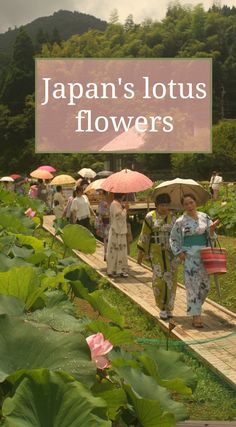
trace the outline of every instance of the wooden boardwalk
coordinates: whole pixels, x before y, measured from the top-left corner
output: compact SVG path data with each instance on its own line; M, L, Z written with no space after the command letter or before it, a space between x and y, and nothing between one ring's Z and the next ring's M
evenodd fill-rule
M148 209L154 209L155 205L154 202L150 201L149 202L145 201L147 202L128 202L129 204L129 212L131 215L137 212L143 211L147 212ZM92 201L91 203L91 207L96 211L98 207L98 205L97 203Z
M199 330L194 328L191 323L191 318L187 317L185 310L186 305L185 298L185 291L182 285L178 286L174 314L174 319L176 326L171 333L172 337L182 341L187 344L189 348L215 372L236 390L236 314L219 305L208 299L205 303L203 316L205 327ZM155 304L152 289L152 271L147 267L138 265L134 259L129 258L129 278L108 279L111 284L128 296L128 297L156 319L164 330L169 331L169 323L159 319L159 311ZM87 255L74 251L79 258L92 267L102 276L106 278L106 264L103 260L103 245L97 241L97 251L92 255ZM51 233L54 233L52 222L53 216L44 217L44 228Z

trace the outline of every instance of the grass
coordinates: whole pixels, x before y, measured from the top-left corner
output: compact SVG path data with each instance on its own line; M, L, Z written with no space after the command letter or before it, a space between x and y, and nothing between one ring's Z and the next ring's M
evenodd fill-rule
M197 376L198 381L197 386L192 396L178 398L185 404L188 409L190 419L203 420L236 420L236 400L235 391L222 381L213 373L192 355L188 352L187 347L182 355L187 365L191 366ZM143 311L126 296L116 289L108 286L104 290L106 293L106 298L110 303L116 307L120 314L124 315L128 329L137 337L147 339L156 339L165 342L166 337L160 328L154 318ZM95 314L89 305L84 300L77 300L76 303L83 314L93 318ZM230 266L233 265L234 239L232 238L223 238L222 245L227 246L230 253ZM38 230L36 237L39 237L49 244L52 240L51 236L45 230ZM63 253L63 249L61 244L57 240L54 244L54 248L61 256ZM131 256L136 256L136 242L131 243ZM227 283L235 277L230 268L229 278L227 276ZM222 299L228 297L226 290ZM225 281L222 285L225 289ZM233 309L231 303L229 308ZM181 342L180 344L179 351L181 350Z

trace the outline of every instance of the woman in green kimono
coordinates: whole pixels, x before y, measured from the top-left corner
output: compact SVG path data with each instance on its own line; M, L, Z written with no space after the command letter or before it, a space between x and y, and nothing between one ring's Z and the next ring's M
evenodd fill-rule
M166 193L156 196L156 210L151 211L147 214L143 223L142 229L138 243L138 263L141 264L144 255L150 260L153 272L153 290L157 306L160 308L160 318L164 320L173 317L172 312L174 306L177 284L177 269L178 261L173 255L169 243L170 233L176 219L169 211L169 206L171 201L170 196Z

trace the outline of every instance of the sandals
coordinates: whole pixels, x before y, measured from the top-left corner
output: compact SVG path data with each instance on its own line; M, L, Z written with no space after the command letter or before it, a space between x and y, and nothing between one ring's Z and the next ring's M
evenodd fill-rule
M204 327L201 316L193 316L193 318L192 325L196 328L202 328Z

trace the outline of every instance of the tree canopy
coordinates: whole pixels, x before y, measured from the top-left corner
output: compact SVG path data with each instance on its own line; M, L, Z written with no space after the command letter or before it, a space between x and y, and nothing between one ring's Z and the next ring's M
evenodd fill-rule
M27 173L29 164L38 164L43 160L50 160L57 165L59 161L70 170L86 163L86 155L40 155L34 153L34 108L33 103L34 81L34 73L33 56L52 57L60 57L139 58L166 58L170 57L183 58L190 58L209 57L213 59L213 121L215 125L213 132L213 155L195 154L191 156L182 155L145 155L123 156L125 162L136 161L136 166L146 170L155 169L158 163L160 169L171 169L177 171L191 171L192 175L198 173L196 168L190 167L191 159L198 165L202 175L208 175L208 167L215 167L227 170L229 164L223 160L231 157L231 164L235 170L236 160L231 156L236 143L235 138L227 136L235 133L236 99L236 86L235 82L236 68L236 7L221 6L214 5L206 12L200 4L194 7L183 6L178 3L171 3L168 8L165 18L160 22L145 19L141 24L136 24L131 14L126 19L124 25L120 24L117 10L113 10L110 17L110 22L105 29L91 29L82 34L75 34L67 40L62 39L58 30L55 26L50 41L45 31L38 30L34 47L30 38L23 29L19 33L15 43L11 62L2 77L0 84L0 102L1 106L0 129L1 141L6 155L11 165L21 171L23 167ZM105 159L107 155L87 155L88 163L98 163ZM8 167L4 158L0 156L0 170L6 173ZM30 158L30 163L24 163Z

